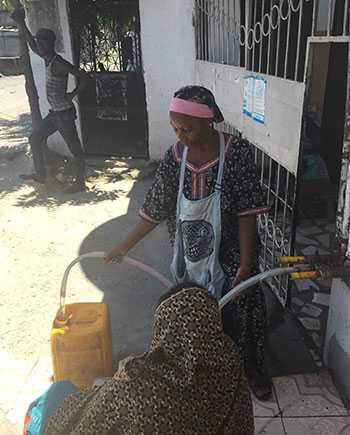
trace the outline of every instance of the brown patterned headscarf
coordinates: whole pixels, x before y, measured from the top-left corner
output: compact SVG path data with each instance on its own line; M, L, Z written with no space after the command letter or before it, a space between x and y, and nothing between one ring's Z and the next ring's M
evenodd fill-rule
M99 387L69 397L48 424L45 435L74 435L135 434L210 435L220 434L243 435L254 435L254 430L252 405L239 357L230 338L224 335L217 301L205 290L197 288L188 288L173 295L161 303L156 309L154 335L149 352L139 357L130 359L112 378Z

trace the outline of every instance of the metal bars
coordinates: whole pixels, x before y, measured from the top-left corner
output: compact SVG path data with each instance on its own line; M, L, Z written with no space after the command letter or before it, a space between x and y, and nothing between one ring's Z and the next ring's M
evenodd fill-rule
M197 51L197 59L244 67L255 72L264 73L302 82L306 59L305 55L307 38L311 36L349 36L348 10L349 0L336 0L342 2L343 16L338 16L335 12L335 0L248 0L244 1L234 0L195 0L196 7ZM340 28L340 32L336 34L335 27ZM204 49L207 42L209 50Z
M77 62L81 67L88 71L110 72L135 71L140 72L142 68L138 4L136 1L124 2L115 2L112 0L107 0L101 5L93 0L84 0L85 11L81 10L81 1L77 0L72 0L70 4L71 15L74 28L80 29L73 34L74 46L76 51L80 57Z
M295 210L296 194L296 177L273 159L266 153L251 143L250 144L253 158L257 167L260 183L266 199L266 203L271 207L269 213L258 216L257 221L261 247L259 255L259 266L262 271L272 269L276 267L278 257L284 255L291 255L294 249L293 245L295 226L293 226L293 222ZM283 305L287 305L288 287L289 283L287 277L277 277L270 280L269 284ZM230 134L239 135L238 131L228 123L224 123L220 129Z
M254 154L256 165L260 173L260 177L262 188L267 198L268 203L271 208L268 214L258 216L258 227L261 243L261 249L259 260L261 270L268 270L276 267L278 257L284 255L288 255L293 252L292 242L294 229L292 224L294 215L296 195L296 186L295 177L263 151L251 144ZM272 288L283 305L287 305L288 285L288 279L285 277L276 277L269 283Z

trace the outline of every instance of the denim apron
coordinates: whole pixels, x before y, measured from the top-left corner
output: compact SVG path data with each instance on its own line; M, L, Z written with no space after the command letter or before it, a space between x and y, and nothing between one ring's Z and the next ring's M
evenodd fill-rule
M185 171L187 159L188 147L184 148L182 156L176 217L176 231L173 258L171 268L174 280L178 283L189 281L194 282L208 289L217 299L221 297L226 278L219 262L219 253L221 238L221 187L225 158L225 150L224 135L219 132L220 142L220 153L218 173L213 193L205 198L197 200L188 200L183 193Z

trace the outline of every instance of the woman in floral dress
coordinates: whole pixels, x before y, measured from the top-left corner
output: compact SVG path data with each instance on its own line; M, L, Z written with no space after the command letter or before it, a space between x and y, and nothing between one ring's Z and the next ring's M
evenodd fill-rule
M155 178L140 211L140 221L123 242L106 254L106 261L119 260L162 221L167 220L171 244L175 247L172 268L174 279L178 282L191 280L207 288L218 299L234 286L258 272L258 240L256 228L256 216L268 210L260 186L256 169L251 157L248 144L240 138L218 132L214 127L214 123L221 123L224 119L213 95L208 89L198 86L186 86L175 93L170 106L170 121L178 140L166 153L158 168ZM264 347L266 320L266 310L264 297L260 287L256 286L232 303L226 306L222 314L225 332L233 338L239 348L250 386L259 399L268 399L271 393L271 383L264 368Z

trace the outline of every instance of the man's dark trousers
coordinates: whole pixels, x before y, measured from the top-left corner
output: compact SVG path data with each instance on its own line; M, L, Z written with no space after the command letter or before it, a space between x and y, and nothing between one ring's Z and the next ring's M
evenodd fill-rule
M70 109L57 112L50 111L48 115L42 120L38 127L34 130L29 139L30 144L33 157L35 171L38 176L44 180L46 177L46 172L43 149L46 144L47 138L57 131L61 134L73 156L73 160L76 172L76 182L83 185L85 182L85 163L83 150L77 131L75 123L76 113L74 106Z

